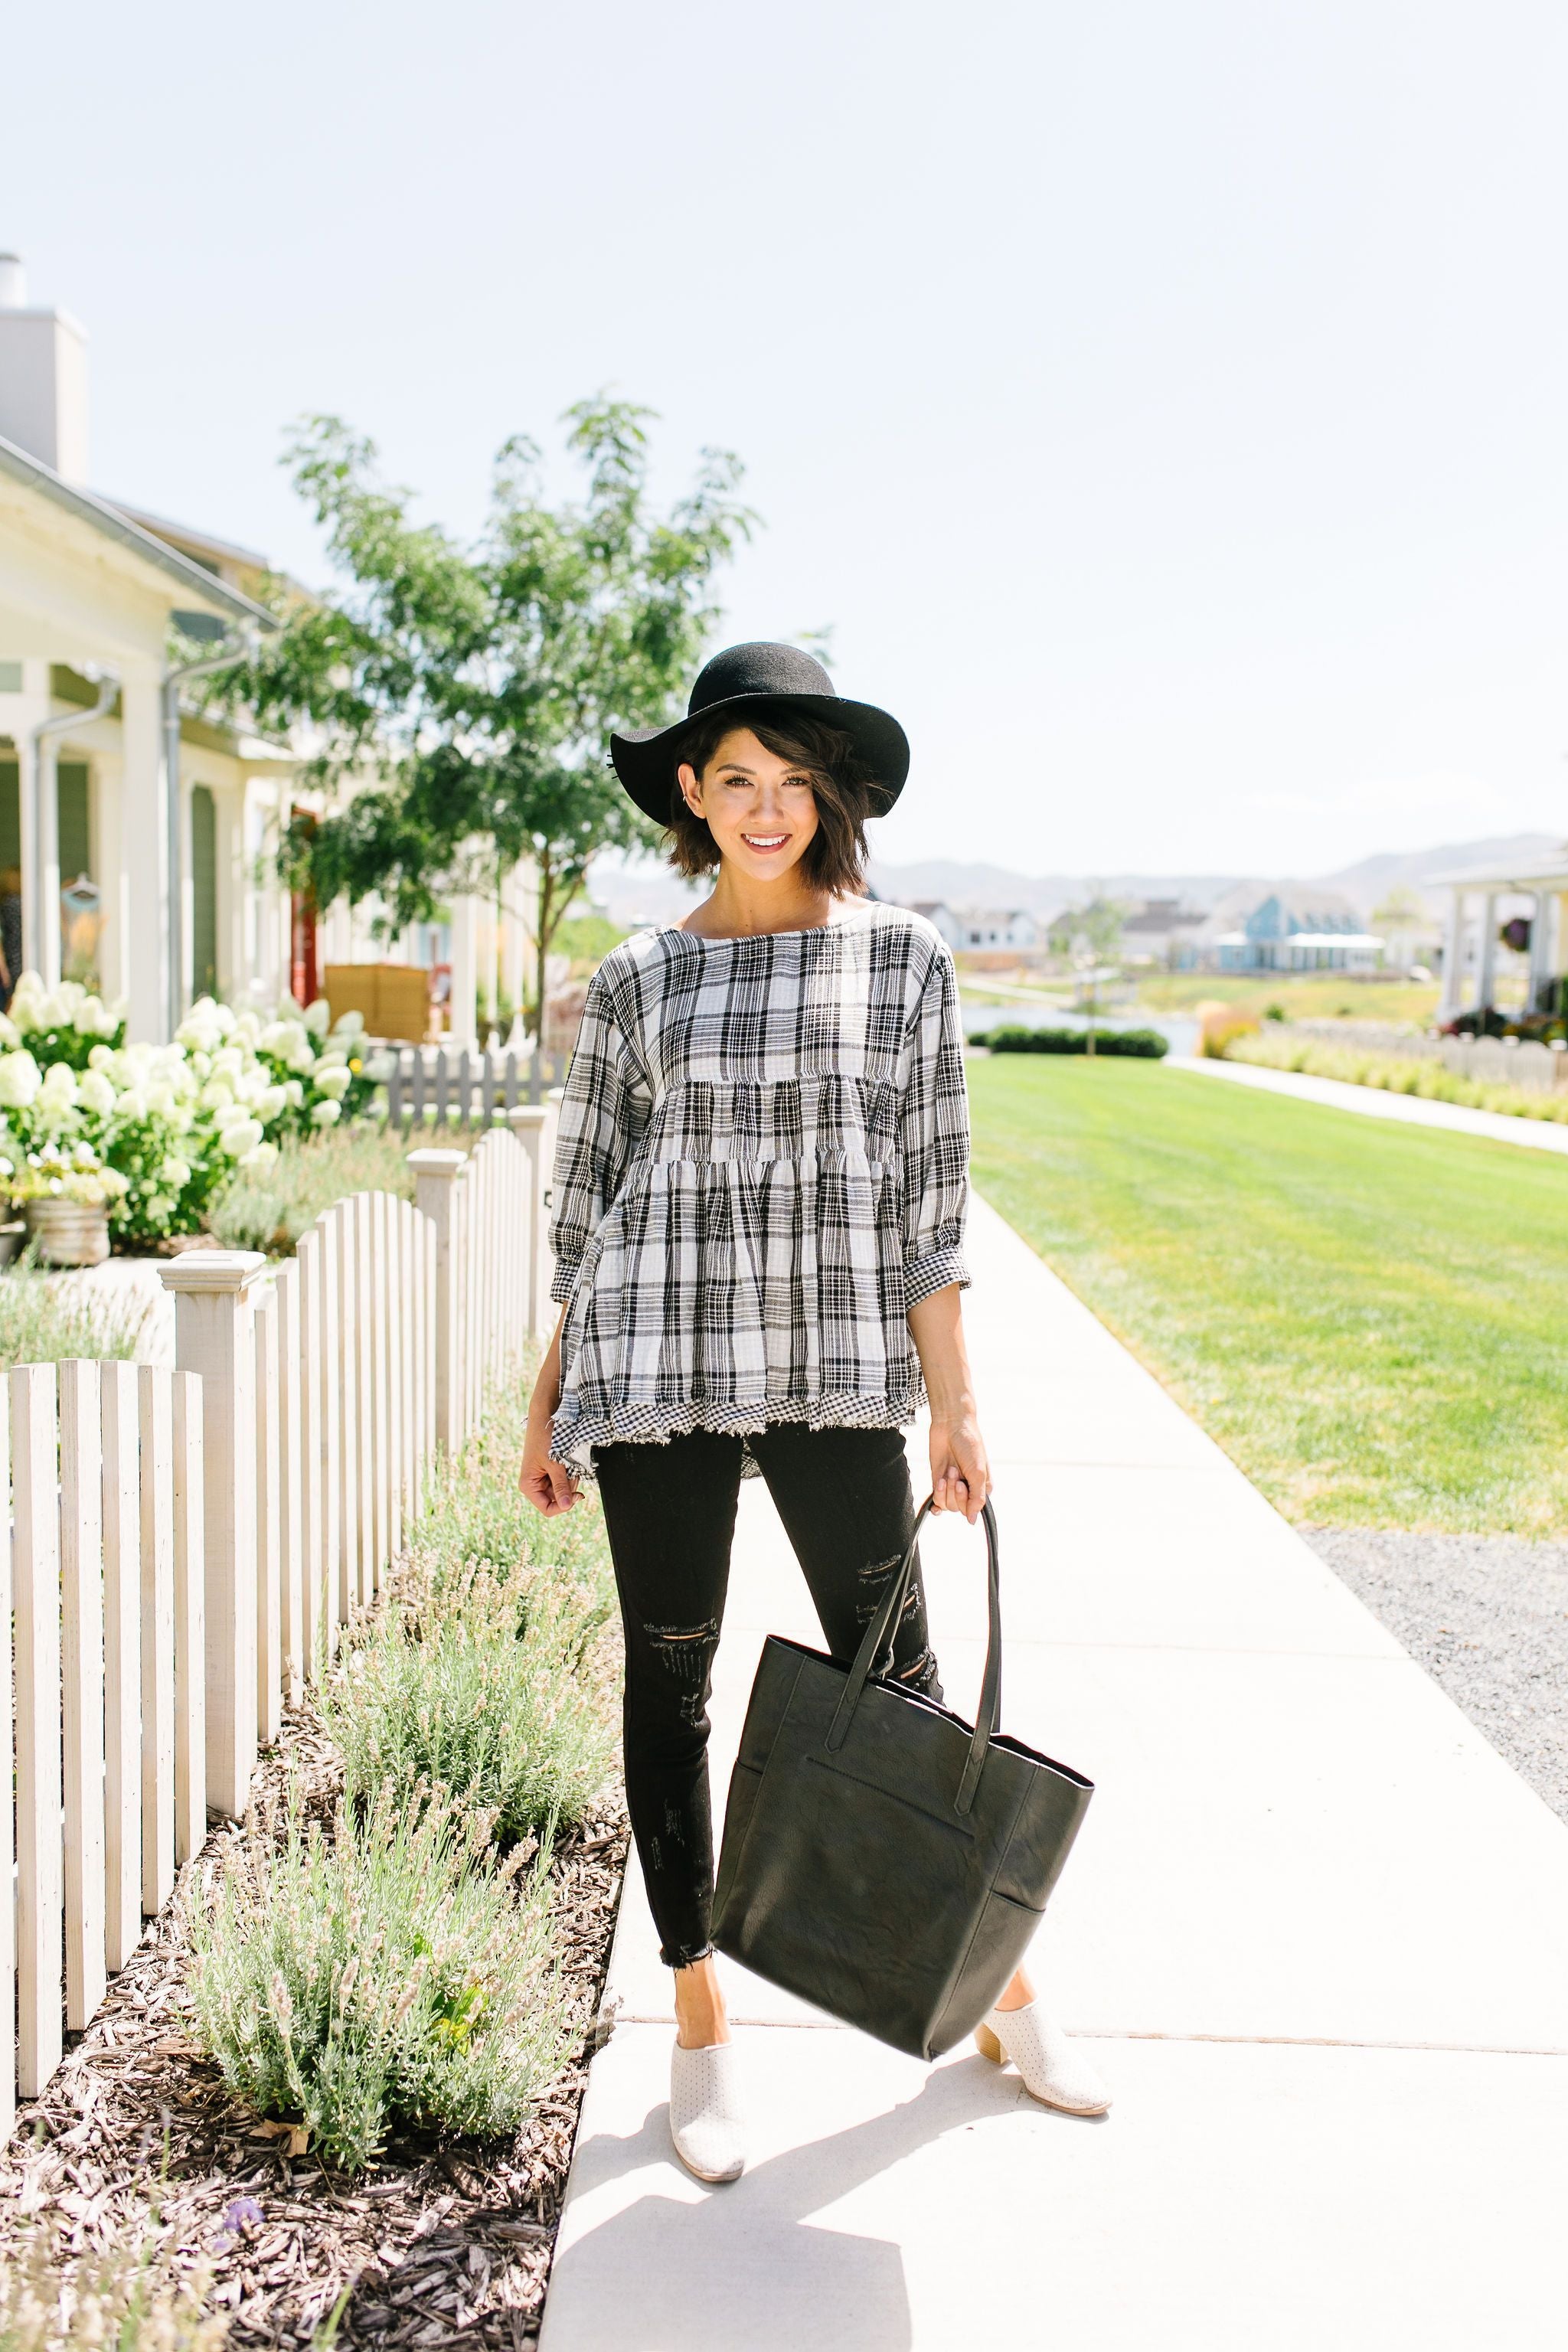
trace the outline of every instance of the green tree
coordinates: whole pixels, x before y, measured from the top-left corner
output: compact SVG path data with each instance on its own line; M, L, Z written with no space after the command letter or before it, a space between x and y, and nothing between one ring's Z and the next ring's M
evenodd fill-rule
M1420 892L1409 885L1397 884L1391 887L1372 915L1372 923L1381 932L1417 932L1430 929L1431 919Z
M380 898L387 931L429 918L454 891L495 889L501 871L528 857L535 873L536 1008L543 1008L545 958L596 851L649 844L657 837L605 765L611 730L668 721L717 618L712 579L755 520L735 499L741 464L726 452L704 450L693 488L664 515L652 511L647 492L648 410L601 397L567 412L567 451L586 476L581 499L550 502L536 445L520 436L499 453L488 522L471 546L412 519L410 493L379 482L374 446L331 416L307 420L286 453L296 486L325 529L341 590L316 599L274 583L284 628L251 664L219 675L214 698L250 709L263 728L307 723L316 745L306 773L331 796L325 815L291 830L282 853L291 884L313 891L318 904Z
M1127 908L1097 891L1083 908L1072 909L1066 919L1071 929L1071 954L1076 966L1087 977L1089 992L1089 1016L1086 1050L1089 1057L1094 1057L1099 982L1102 970L1109 966L1114 972L1120 966Z

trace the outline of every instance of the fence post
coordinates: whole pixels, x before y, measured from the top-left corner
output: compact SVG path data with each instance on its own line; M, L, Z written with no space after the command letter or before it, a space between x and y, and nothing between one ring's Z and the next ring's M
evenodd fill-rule
M182 1866L201 1850L206 1834L207 1654L204 1558L205 1517L202 1439L202 1381L195 1374L175 1371L169 1379L171 1400L171 1502L174 1654L174 1855Z
M148 1916L159 1912L174 1889L175 1871L175 1646L174 1459L172 1375L163 1368L140 1364L136 1370L140 1440L142 1810L142 1911Z
M254 1413L255 1351L248 1290L266 1265L258 1251L191 1251L161 1270L163 1282L176 1297L176 1367L202 1378L202 1403L206 1693L205 1752L207 1801L234 1819L243 1814L258 1751L256 1451Z
M62 1715L56 1373L54 1365L21 1367L9 1374L13 1491L16 1720L17 2088L25 2098L37 2095L59 2062L63 2047L63 1969Z
M87 2027L105 1993L105 1751L101 1410L99 1363L70 1359L58 1366L60 1568L62 1619L66 1993L66 2024L73 2032Z
M300 1274L297 1262L282 1265L274 1280L274 1314L277 1323L279 1395L280 1595L280 1641L284 1701L296 1705L302 1695L309 1654L306 1628L304 1562L305 1546L301 1423L304 1371L300 1321Z
M0 1757L14 1759L13 1666L13 1610L11 1537L9 1412L0 1413L0 1496L7 1506L0 1514ZM14 1803L0 1803L0 1983L14 1984L17 1957L15 1891ZM16 2067L12 2036L7 2032L0 2045L0 2143L10 2134L16 2116Z
M269 1745L279 1737L283 1700L282 1629L282 1549L280 1519L282 1487L280 1423L279 1303L274 1291L263 1288L257 1296L254 1312L257 1543L258 1738L260 1743Z
M524 1289L524 1318L529 1333L541 1336L550 1317L548 1224L543 1198L549 1180L546 1154L552 1114L547 1103L536 1103L519 1106L508 1113L509 1123L528 1157L529 1232L525 1237L526 1272Z
M435 1431L437 1445L449 1453L455 1452L460 1435L463 1370L459 1357L458 1311L460 1237L457 1231L456 1181L467 1158L462 1152L433 1149L415 1150L406 1159L416 1178L416 1207L430 1222L436 1240Z
M142 1633L140 1457L136 1366L112 1361L100 1365L105 1661L104 1706L106 1856L106 1965L112 1973L124 1966L140 1937L141 1927L141 1847Z

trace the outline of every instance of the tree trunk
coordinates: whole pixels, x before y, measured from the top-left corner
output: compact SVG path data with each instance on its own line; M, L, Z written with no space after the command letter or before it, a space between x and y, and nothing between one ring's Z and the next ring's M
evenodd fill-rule
M537 1051L542 1057L545 1043L546 977L546 959L555 926L555 918L552 912L556 878L553 867L547 856L540 855L537 861L535 1033Z

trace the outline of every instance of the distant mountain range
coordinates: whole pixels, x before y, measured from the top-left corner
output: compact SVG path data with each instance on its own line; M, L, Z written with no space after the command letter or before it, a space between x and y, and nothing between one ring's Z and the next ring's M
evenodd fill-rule
M904 903L942 900L955 907L1022 908L1042 916L1087 898L1097 886L1118 899L1173 898L1205 914L1247 876L1110 873L1091 877L1058 873L1029 876L989 863L933 860L898 865L873 858L868 874L878 896ZM1331 874L1302 877L1343 891L1366 919L1392 887L1402 886L1421 891L1437 912L1442 894L1428 890L1432 876L1543 856L1558 846L1561 836L1541 832L1446 844L1422 851L1377 854ZM627 928L640 922L676 920L703 893L658 866L628 866L604 858L596 863L590 882L591 896L614 920Z
M1418 852L1377 854L1336 873L1317 878L1341 889L1368 916L1392 888L1402 886L1417 889L1435 902L1447 895L1428 888L1434 876L1540 858L1563 846L1563 835L1528 833L1448 845Z

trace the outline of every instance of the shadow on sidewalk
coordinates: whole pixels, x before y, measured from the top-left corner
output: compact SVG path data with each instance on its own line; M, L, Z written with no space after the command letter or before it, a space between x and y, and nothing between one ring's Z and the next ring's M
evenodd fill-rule
M1011 2078L977 2058L932 2069L916 2096L826 2138L793 2147L693 2202L652 2191L591 2230L557 2260L550 2288L550 2305L566 2319L580 2269L593 2276L595 2301L602 2311L608 2282L628 2332L618 2339L642 2352L908 2352L914 2336L900 2245L809 2223L807 2220L942 2136L1020 2107L1043 2115ZM581 2199L639 2168L670 2162L666 2105L661 2101L627 2138L597 2134L579 2149L574 2195ZM962 2260L965 2216L952 2216L954 2254Z

